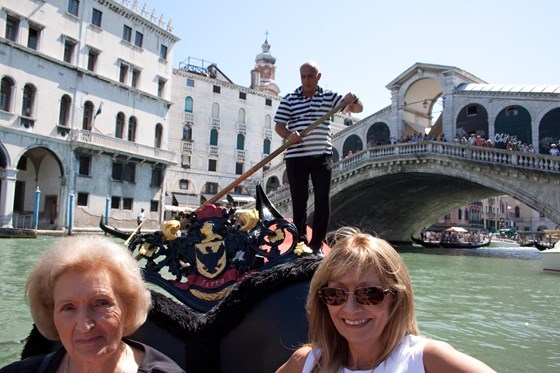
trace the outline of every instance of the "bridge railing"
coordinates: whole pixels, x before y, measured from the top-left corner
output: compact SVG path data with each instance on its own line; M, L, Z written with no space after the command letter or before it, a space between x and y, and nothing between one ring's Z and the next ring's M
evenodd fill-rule
M471 160L484 163L504 165L521 168L551 172L560 173L560 157L549 155L526 153L501 149L480 147L450 143L433 141L421 141L419 142L395 144L375 147L366 149L355 154L336 163L333 168L333 175L367 161L377 159L410 155L443 155L456 158Z

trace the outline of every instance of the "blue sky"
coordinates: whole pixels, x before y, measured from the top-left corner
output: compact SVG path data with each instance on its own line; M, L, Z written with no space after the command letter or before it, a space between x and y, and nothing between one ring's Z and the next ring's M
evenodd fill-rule
M312 59L318 61L323 74L320 85L342 93L353 91L364 101L364 111L360 117L365 117L390 104L390 92L384 87L405 70L417 62L456 66L490 83L503 84L560 84L559 24L560 2L548 0L521 1L517 0L427 0L423 1L405 0L378 1L374 0L350 0L337 2L312 0L253 1L233 0L196 1L186 0L149 0L146 5L150 15L155 8L158 19L163 14L165 21L171 17L174 34L182 40L175 46L173 66L178 67L180 62L190 57L213 62L235 83L242 86L250 86L250 71L265 39L267 30L271 53L276 59L276 81L284 95L299 86L299 67L304 60ZM145 4L139 0L140 9Z

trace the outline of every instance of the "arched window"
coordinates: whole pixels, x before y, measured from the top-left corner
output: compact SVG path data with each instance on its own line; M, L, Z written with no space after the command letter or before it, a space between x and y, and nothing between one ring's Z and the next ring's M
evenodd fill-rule
M266 129L271 129L271 124L272 120L270 115L268 113L266 116L265 114L264 127Z
M12 79L8 77L4 77L1 81L0 94L0 110L7 112L9 112L11 108L12 98L12 94L14 87L15 83Z
M128 136L127 140L133 142L135 141L137 128L137 119L133 116L131 116L129 120L128 127Z
M71 102L71 98L67 95L63 95L61 98L60 102L59 121L58 125L68 127L68 123L70 114Z
M162 124L158 123L155 128L155 134L154 143L154 147L159 148L161 148L162 142L163 131L163 127Z
M125 114L121 112L120 111L117 115L116 119L115 128L115 137L118 138L122 139L123 137L125 122Z
M245 136L242 134L238 134L237 137L237 145L236 149L239 150L244 150L244 144Z
M86 130L91 131L92 127L93 121L94 106L92 102L88 101L87 100L84 104L82 129Z
M218 144L218 132L216 129L212 129L210 133L210 145L217 146Z
M186 124L183 127L183 140L192 140L192 130L190 125Z
M34 111L36 92L36 87L31 84L26 84L24 87L23 93L22 110L21 114L26 117L30 117L30 118L34 117L35 112Z
M265 139L263 143L263 154L270 154L271 141L269 139Z
M211 113L212 118L219 118L220 116L220 108L218 103L213 103L212 106L212 115Z
M185 99L185 106L184 111L187 112L192 113L193 111L193 101L192 97L188 96Z
M241 108L240 108L238 112L238 123L245 124L246 118L246 113L245 109Z

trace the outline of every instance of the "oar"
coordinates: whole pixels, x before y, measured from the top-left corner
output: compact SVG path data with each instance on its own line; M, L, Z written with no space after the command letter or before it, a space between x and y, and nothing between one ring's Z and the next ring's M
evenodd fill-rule
M128 247L129 244L132 239L137 233L140 229L143 224L146 220L145 218L137 227L132 233L129 237L124 243L124 245Z
M203 203L201 207L205 205L214 203L226 195L226 194L237 186L285 150L293 144L291 142L287 142L266 157L249 170L243 174L215 195ZM305 137L307 135L327 119L348 105L344 99L340 104L335 107L311 124L305 130L300 133L301 137Z

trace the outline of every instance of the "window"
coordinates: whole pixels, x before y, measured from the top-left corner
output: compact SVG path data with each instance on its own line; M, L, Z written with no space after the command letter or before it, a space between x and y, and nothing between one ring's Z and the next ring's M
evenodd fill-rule
M135 88L139 88L138 87L140 76L141 71L139 69L133 68L132 69L132 79L131 86Z
M133 203L133 199L131 198L123 198L123 210L132 210Z
M238 112L238 123L245 124L246 122L246 113L245 109L241 108Z
M119 82L122 83L126 83L127 81L129 66L126 64L122 62L121 62L120 66L119 75Z
M239 150L244 150L244 144L245 136L241 134L238 134L237 137L237 145L236 149Z
M213 88L213 92L216 93L220 94L221 92L221 87L219 86L214 85Z
M38 49L39 37L41 32L41 28L34 26L30 25L29 27L28 36L27 46L32 49L36 50Z
M518 115L518 111L517 107L511 107L506 109L506 116L516 116Z
M182 154L181 157L181 167L186 169L190 168L191 162L191 156L187 154Z
M477 115L477 106L473 105L471 105L467 107L467 116L473 116Z
M184 111L187 112L192 113L193 111L193 98L189 96L188 95L185 99L185 106Z
M244 92L239 92L239 99L246 100L246 93Z
M163 177L164 173L163 168L159 167L153 167L152 169L151 182L151 187L155 187L157 188L161 187L161 186L163 182Z
M212 129L210 133L210 145L217 146L218 144L218 132L216 129Z
M159 148L161 148L162 144L163 128L162 124L158 123L155 128L154 141L154 147Z
M79 164L79 167L78 174L82 176L91 176L91 163L92 159L91 156L85 155L80 155L78 160Z
M192 130L190 126L188 125L184 125L183 130L183 135L182 139L185 140L192 140Z
M114 209L119 209L120 207L120 197L116 196L112 196L111 199L111 208Z
M94 72L96 68L97 61L99 53L100 52L92 48L89 48L88 54L87 69L90 71Z
M6 18L5 38L13 42L17 42L18 35L20 22L19 18L8 15Z
M167 60L168 47L166 45L162 44L160 46L160 58L164 60Z
M93 120L94 106L92 102L88 101L84 102L83 116L82 129L90 131L92 130Z
M263 143L263 154L270 154L271 142L269 139L265 139Z
M11 111L12 103L12 94L15 82L11 78L5 77L1 79L0 90L0 110L7 112Z
M64 51L63 60L68 63L72 63L72 59L73 57L76 44L76 42L72 40L68 39L65 38L64 45Z
M123 34L122 39L130 43L131 42L132 28L126 25L124 25L123 28Z
M153 200L151 201L150 202L150 212L155 212L159 211L159 202L157 200Z
M30 118L34 116L34 104L36 93L36 88L30 84L26 84L23 91L22 110L21 115Z
M166 81L167 80L160 78L158 80L158 89L157 96L159 97L163 97L166 83Z
M136 164L131 162L126 162L122 160L115 159L113 160L112 175L112 179L115 180L120 181L135 182L135 170Z
M68 10L67 8L68 13L69 13L77 17L78 16L79 0L68 0Z
M218 192L218 184L213 182L207 182L206 185L206 193L215 194Z
M217 160L213 159L209 159L208 164L208 171L216 171L217 167Z
M272 100L270 99L265 99L265 105L268 106L272 106Z
M236 164L236 174L238 175L242 175L243 173L243 165L245 164L238 162Z
M102 20L102 12L94 8L92 12L92 19L91 23L96 26L101 28Z
M137 126L137 119L133 116L131 117L130 117L128 125L128 133L127 140L133 142L135 141Z
M88 204L88 199L89 195L88 193L78 192L77 195L77 206L87 206Z
M122 139L123 137L124 128L125 124L125 117L124 113L120 112L117 115L116 119L115 128L115 137L118 138Z
M68 127L68 123L70 114L71 98L67 95L63 95L60 101L60 103L59 120L58 125Z
M134 43L137 47L142 48L143 44L143 34L141 32L137 31L136 32L135 37L135 41Z
M183 179L179 181L179 188L182 190L188 190L189 181L185 179Z
M195 84L193 79L187 79L186 82L186 86L189 87L194 87L194 83Z

